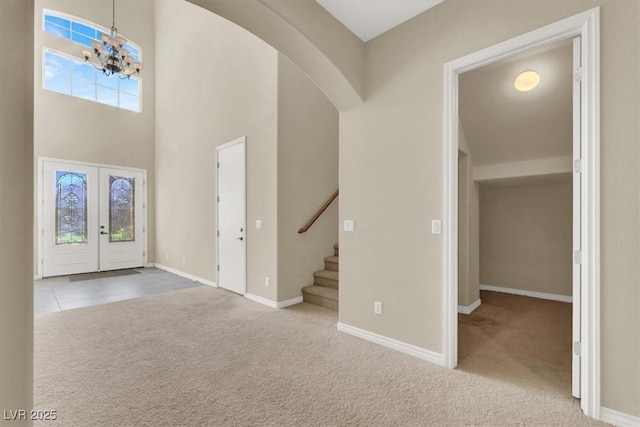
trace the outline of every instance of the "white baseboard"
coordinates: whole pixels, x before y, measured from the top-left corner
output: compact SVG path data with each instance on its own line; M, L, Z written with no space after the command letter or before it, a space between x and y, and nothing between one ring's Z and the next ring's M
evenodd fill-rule
M154 266L159 269L188 279L206 285L213 287L218 287L216 283L212 281L193 275L175 269L161 264L155 263Z
M613 425L617 427L640 427L640 417L635 416L624 413L611 409L605 407L601 407L600 414L600 420Z
M290 306L298 304L303 302L303 298L302 296L298 296L293 298L282 301L278 301L276 304L278 309L282 309Z
M555 294L532 291L518 289L486 285L479 285L480 290L492 291L512 294L542 299L551 300L569 303L573 302L572 296L568 296Z
M346 333L357 337L386 347L427 361L444 367L444 360L443 355L438 353L390 338L377 334L352 326L342 323L338 323L337 327L338 331Z
M280 309L288 307L303 302L302 296L297 297L282 301L275 301L262 297L249 293L245 293L244 297L250 300L264 305L276 309Z
M481 299L479 299L475 301L475 302L468 306L463 306L459 305L458 308L458 313L467 315L470 314L481 305Z

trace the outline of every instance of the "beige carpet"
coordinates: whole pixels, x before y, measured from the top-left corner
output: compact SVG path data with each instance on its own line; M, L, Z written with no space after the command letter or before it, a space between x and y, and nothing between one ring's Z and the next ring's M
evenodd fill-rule
M60 414L56 425L65 426L302 425L447 425L533 425L579 426L598 425L582 415L575 400L549 388L529 387L460 370L451 371L336 331L337 313L304 303L284 310L273 310L221 290L199 287L155 296L40 316L36 319L35 356L35 408L54 409Z
M495 292L481 291L482 305L470 315L459 315L459 369L469 372L527 386L532 389L548 392L553 392L565 396L571 396L572 364L572 304Z

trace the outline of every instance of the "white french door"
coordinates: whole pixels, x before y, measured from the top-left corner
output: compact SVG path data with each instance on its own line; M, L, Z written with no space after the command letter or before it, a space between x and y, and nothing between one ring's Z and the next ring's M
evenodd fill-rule
M217 148L217 246L218 268L217 282L220 287L244 295L246 291L246 238L245 209L245 138L241 138Z
M138 171L104 168L100 168L100 189L99 193L100 201L100 245L99 258L101 271L138 267L144 266L143 217L142 213L143 199L143 173Z
M96 166L53 161L42 161L41 211L42 231L42 277L64 275L144 266L144 246L143 209L144 171L106 168Z

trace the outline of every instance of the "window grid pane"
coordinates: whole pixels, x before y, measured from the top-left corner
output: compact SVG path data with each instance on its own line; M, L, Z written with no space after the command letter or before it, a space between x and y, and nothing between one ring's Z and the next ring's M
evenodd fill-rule
M49 90L82 98L136 112L140 112L140 81L135 78L121 80L116 77L108 77L82 66L94 68L84 62L46 51L45 55L43 87ZM90 24L84 23L52 14L44 13L44 31L48 32L91 48L94 40L101 41L104 32ZM140 61L140 49L127 42L124 47L128 50L135 61ZM89 82L92 86L92 90L88 87ZM63 68L63 63L68 65Z
M89 64L49 51L45 51L44 58L44 80L43 85L45 89L104 104L136 112L140 112L140 80L133 78L122 80L113 76L106 76Z
M70 38L70 30L67 28L65 28L50 22L45 22L45 31L56 35L63 38L68 39Z

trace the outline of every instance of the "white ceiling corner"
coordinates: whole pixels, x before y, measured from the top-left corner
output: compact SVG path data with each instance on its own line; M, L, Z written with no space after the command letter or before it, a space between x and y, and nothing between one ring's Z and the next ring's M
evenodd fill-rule
M445 0L315 0L326 10L364 42L368 41L435 6Z

